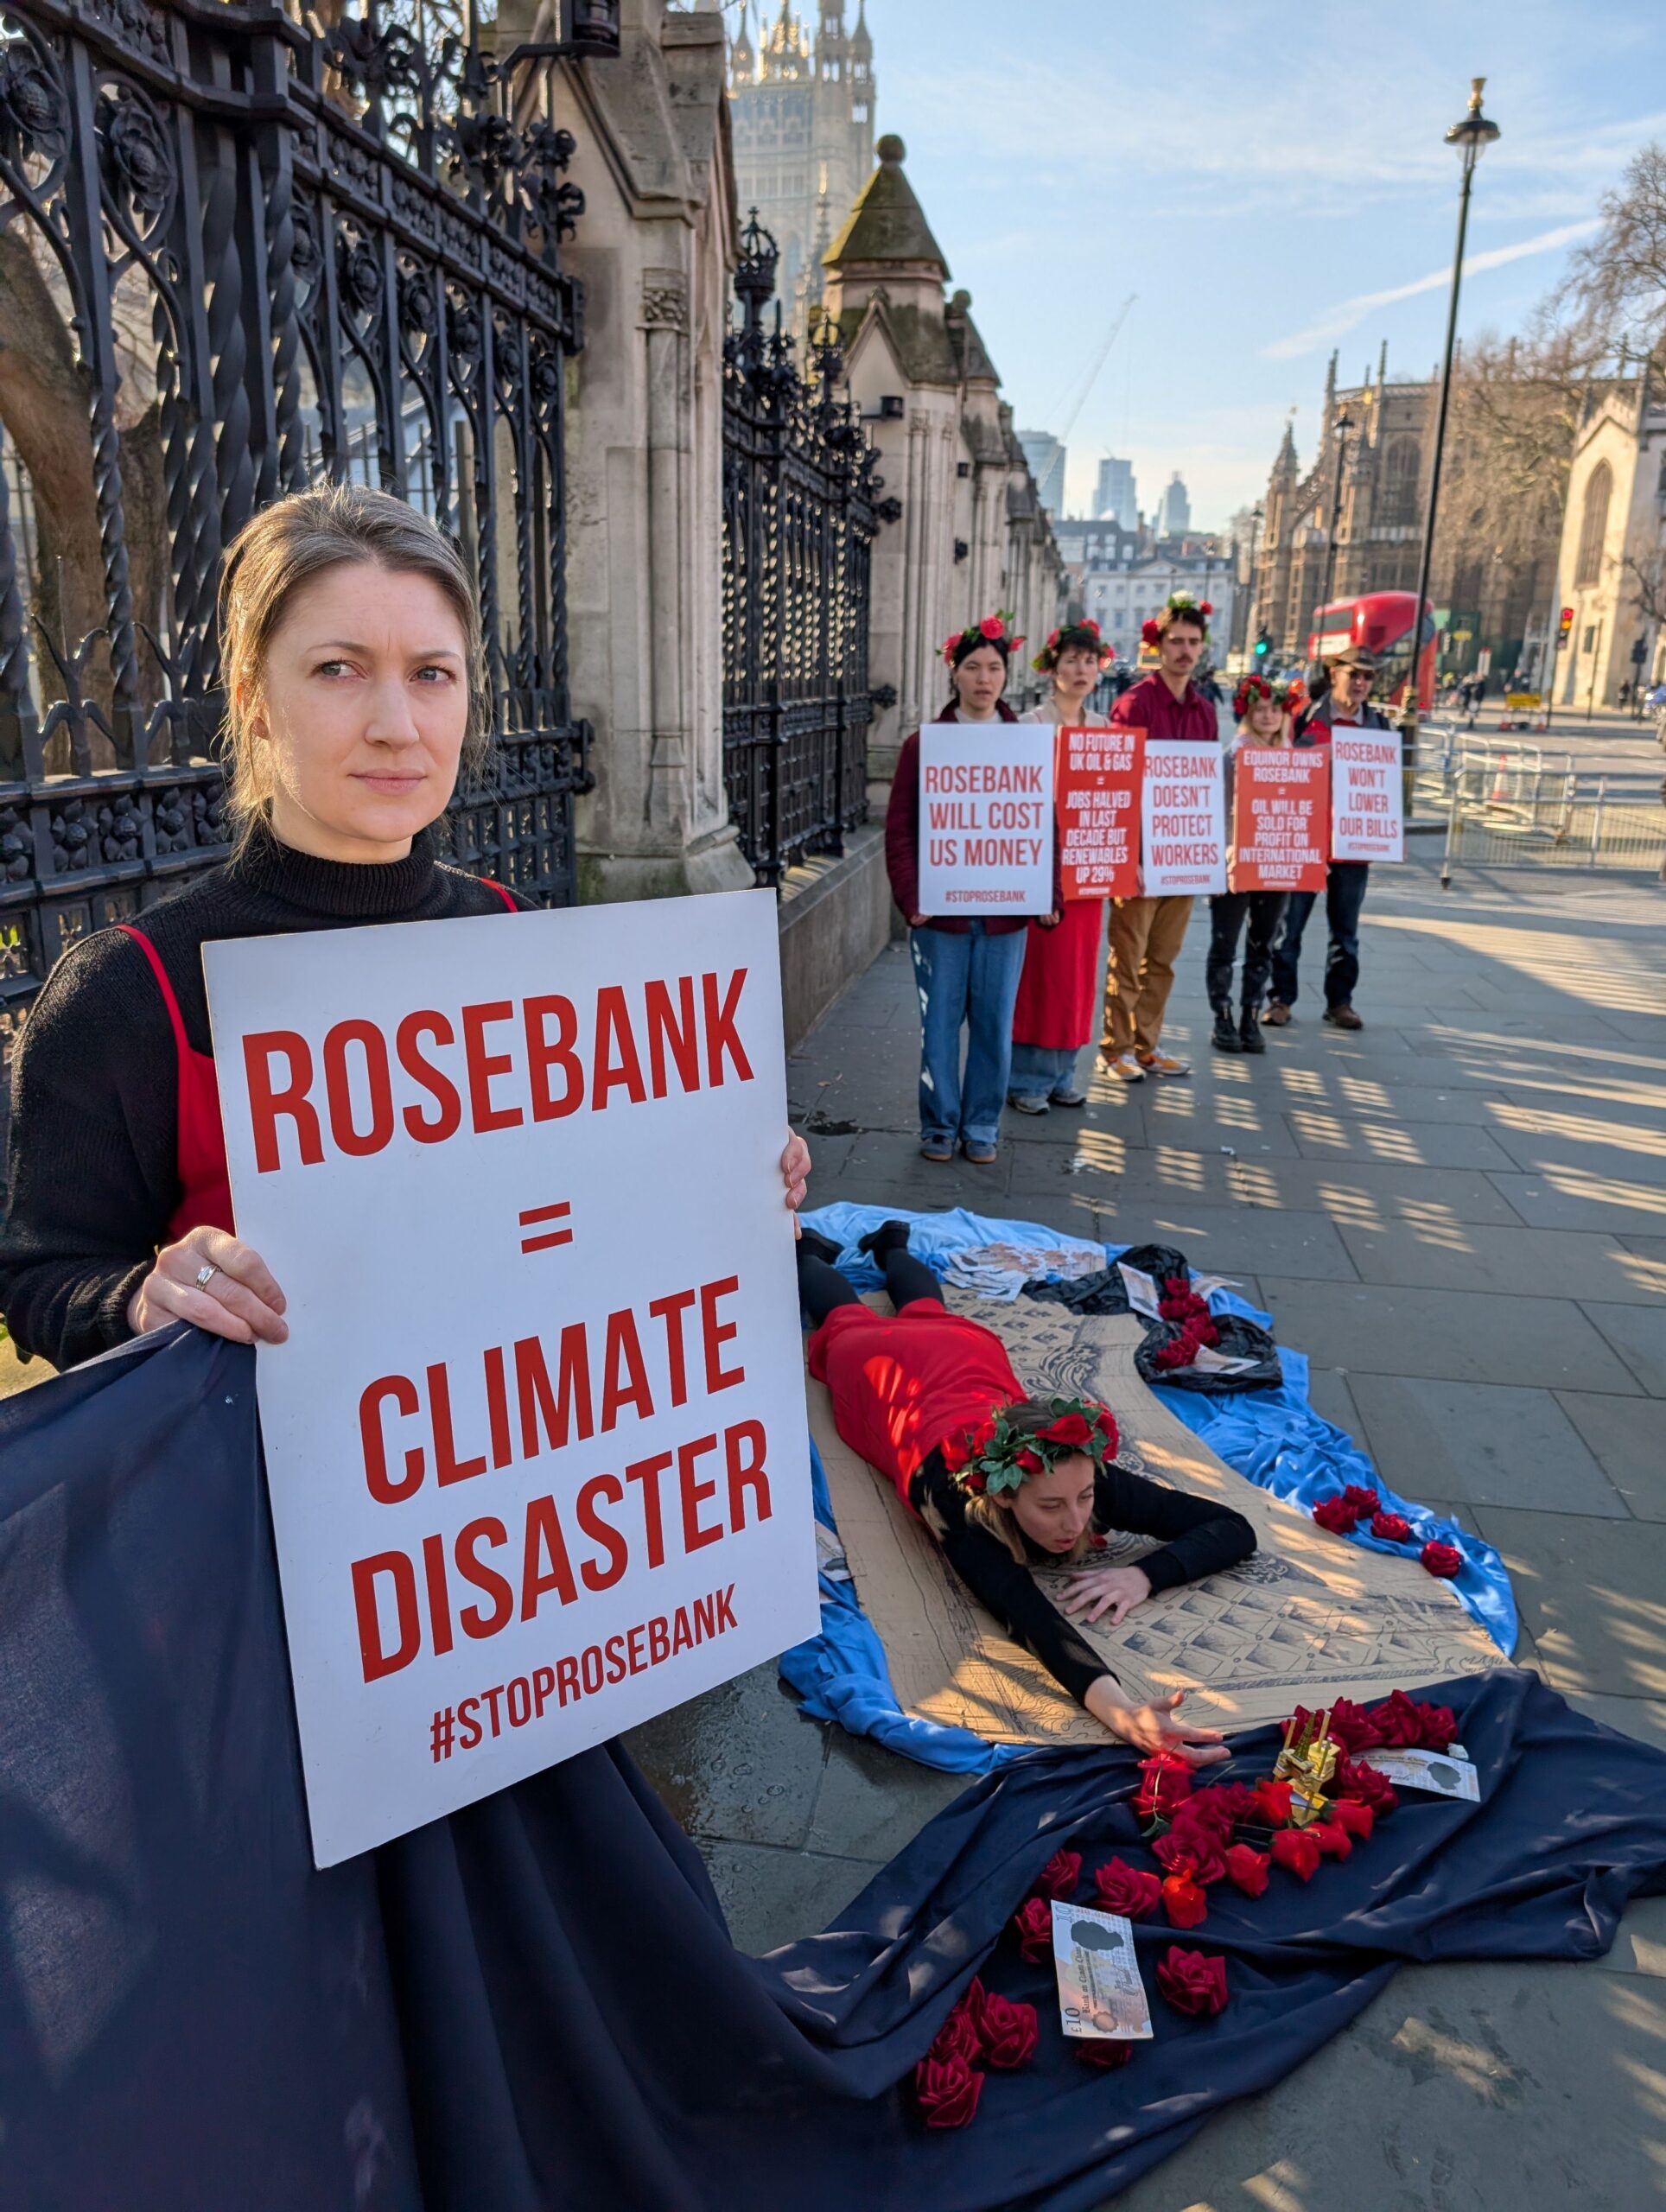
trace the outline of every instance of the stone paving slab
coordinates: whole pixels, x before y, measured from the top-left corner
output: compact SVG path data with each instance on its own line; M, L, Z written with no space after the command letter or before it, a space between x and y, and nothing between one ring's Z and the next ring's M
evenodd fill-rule
M1650 1395L1666 1397L1666 1306L1637 1306L1585 1301L1582 1308ZM1602 1389L1610 1386L1595 1384L1589 1386Z
M1545 1680L1565 1694L1577 1690L1655 1700L1666 1699L1666 1523L1622 1522L1484 1505L1474 1510L1479 1532L1498 1548L1511 1575L1522 1618L1534 1641Z
M1517 1217L1533 1227L1549 1230L1617 1233L1626 1228L1666 1229L1666 1191L1641 1180L1570 1175L1565 1179L1529 1174L1494 1174L1489 1179Z
M1442 1221L1432 1206L1428 1218L1378 1229L1341 1228L1342 1241L1363 1281L1505 1295L1529 1290L1561 1297L1643 1302L1666 1296L1666 1265L1624 1250L1614 1238L1597 1234Z
M1652 1398L1637 1398L1568 1391L1556 1393L1558 1403L1637 1518L1666 1522L1666 1402Z
M1370 1454L1385 1478L1401 1495L1418 1498L1431 1490L1451 1500L1616 1520L1630 1518L1628 1506L1553 1395L1548 1389L1356 1373L1349 1382Z
M1107 1242L1141 1242L1149 1236L1177 1245L1200 1270L1241 1277L1250 1266L1305 1279L1353 1282L1358 1278L1339 1231L1324 1214L1314 1212L1248 1212L1242 1208L1127 1198L1119 1203L1100 1197L1097 1205Z

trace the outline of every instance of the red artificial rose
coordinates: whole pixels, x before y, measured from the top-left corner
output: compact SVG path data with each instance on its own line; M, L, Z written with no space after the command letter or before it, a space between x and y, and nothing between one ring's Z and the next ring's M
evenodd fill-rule
M1330 1707L1330 1735L1342 1750L1350 1752L1376 1747L1382 1740L1374 1719L1363 1707L1348 1699L1339 1698Z
M1423 1724L1418 1707L1402 1690L1396 1689L1387 1700L1372 1709L1372 1718L1377 1728L1380 1745L1389 1747L1396 1748L1419 1745Z
M1119 1446L1119 1433L1116 1422L1109 1408L1101 1405L1094 1417L1093 1427L1102 1439L1108 1454L1115 1455Z
M1378 1491L1374 1488L1351 1484L1344 1489L1343 1498L1354 1508L1359 1518L1368 1518L1376 1515L1379 1510L1381 1502Z
M944 1470L952 1475L965 1466L970 1455L971 1444L970 1433L963 1428L951 1433L939 1447Z
M1225 1872L1234 1885L1249 1897L1257 1897L1266 1891L1269 1878L1270 1858L1269 1853L1258 1851L1248 1844L1237 1844L1229 1847L1224 1855Z
M953 653L963 637L964 632L953 633L944 644L943 652L945 658Z
M1145 1920L1155 1911L1160 1900L1161 1886L1159 1876L1129 1866L1118 1856L1097 1869L1093 1879L1098 1909L1134 1920Z
M1068 1901L1073 1895L1079 1883L1082 1858L1081 1853L1061 1849L1053 1854L1037 1878L1033 1892L1037 1898Z
M1229 1998L1224 1957L1172 1946L1157 1967L1156 1979L1160 1993L1173 2010L1191 2018L1211 2018L1224 2010Z
M1398 1796L1389 1778L1372 1767L1344 1758L1339 1763L1331 1785L1332 1798L1342 1798L1368 1806L1377 1818L1385 1818L1397 1808Z
M1155 1364L1163 1370L1176 1370L1192 1363L1198 1348L1195 1339L1186 1335L1182 1335L1159 1347L1154 1356Z
M1071 1413L1059 1417L1046 1428L1040 1433L1042 1440L1055 1442L1072 1448L1084 1448L1091 1440L1092 1431L1087 1420L1080 1413Z
M1420 1556L1422 1564L1430 1573L1443 1579L1455 1578L1461 1571L1463 1564L1462 1555L1455 1547L1437 1540L1429 1540L1422 1548Z
M915 2072L916 2098L927 2126L938 2129L968 2126L975 2116L984 2076L959 2055L940 2062L928 2057L919 2063Z
M1078 2060L1091 2066L1107 2070L1127 2065L1133 2055L1134 2044L1129 2041L1118 2041L1100 2037L1071 2038L1072 2047Z
M1097 637L1100 635L1100 626L1096 620L1089 619L1084 619L1080 626Z
M975 1493L981 1495L986 1491L987 1477L981 1471L968 1472L963 1478L963 1487Z
M1172 1296L1184 1295L1190 1290L1190 1277L1186 1274L1175 1274L1164 1279L1162 1287L1165 1293Z
M1345 1498L1339 1496L1326 1499L1312 1510L1312 1520L1330 1533L1346 1536L1355 1529L1358 1516L1354 1508L1346 1502Z
M976 2027L962 2005L957 2005L941 2026L927 2054L927 2061L943 2063L958 2056L970 2065L978 2056L980 2045Z
M1288 1821L1291 1808L1292 1788L1288 1783L1269 1779L1256 1785L1252 1793L1259 1808L1261 1820L1268 1826L1278 1828Z
M1159 1751L1139 1763L1142 1780L1135 1800L1135 1810L1142 1821L1171 1816L1175 1808L1190 1797L1192 1792L1192 1769L1187 1762L1172 1753Z
M1052 1954L1052 1916L1048 1901L1033 1896L1022 1904L1014 1916L1013 1923L1018 1934L1021 1955L1029 1963L1042 1963Z
M1412 1531L1408 1521L1399 1514L1379 1510L1373 1516L1370 1526L1370 1535L1383 1541L1402 1543L1410 1540Z
M1201 615L1206 618L1213 613L1212 603L1205 601L1198 603L1197 612Z
M978 2026L979 2043L989 2065L1001 2070L1014 2070L1027 2063L1035 2050L1039 2033L1036 2009L1032 2004L1008 1999L997 1993L989 1993L985 1998Z
M1332 1799L1328 1817L1330 1822L1359 1841L1369 1840L1373 1832L1375 1816L1369 1805L1345 1798Z
M1014 1465L1028 1476L1046 1471L1046 1463L1039 1453L1027 1446L1014 1455Z
M992 615L982 619L978 626L980 633L984 639L995 639L1002 638L1004 632L1005 624L1000 617Z
M1275 1862L1297 1875L1305 1882L1310 1880L1320 1860L1320 1847L1309 1830L1282 1828L1275 1833L1271 1844L1271 1856Z
M1311 1824L1306 1833L1316 1841L1323 1856L1345 1859L1351 1855L1352 1839L1344 1825L1327 1818Z
M1060 635L1060 632L1056 626L1048 635L1046 642L1048 648L1057 647Z
M1237 1819L1245 1817L1254 1793L1241 1784L1230 1785L1210 1785L1195 1790L1175 1817L1173 1826L1194 1825L1206 1831L1212 1840L1222 1842L1228 1839Z
M1168 1873L1185 1876L1205 1889L1224 1878L1225 1868L1218 1838L1199 1823L1177 1821L1167 1834L1157 1840L1151 1847Z
M978 2029L987 1993L980 1977L974 1975L958 2001L957 2010L968 2018L975 2031Z
M1149 645L1159 645L1161 639L1161 630L1156 620L1148 618L1141 624L1141 641Z
M1415 1707L1422 1726L1418 1744L1422 1748L1439 1752L1446 1751L1457 1737L1457 1725L1454 1715L1450 1708L1419 1701Z
M1190 1929L1198 1925L1206 1917L1207 1898L1205 1891L1185 1874L1170 1874L1161 1882L1161 1893L1164 1912L1170 1924L1178 1929Z

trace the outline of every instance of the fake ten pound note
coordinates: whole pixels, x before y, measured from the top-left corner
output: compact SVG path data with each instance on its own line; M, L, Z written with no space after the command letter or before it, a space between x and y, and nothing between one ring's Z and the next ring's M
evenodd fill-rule
M1054 1900L1052 1910L1053 1950L1063 2031L1066 2037L1126 2040L1150 2039L1153 2033L1147 1999L1138 1967L1130 1922L1126 1918Z

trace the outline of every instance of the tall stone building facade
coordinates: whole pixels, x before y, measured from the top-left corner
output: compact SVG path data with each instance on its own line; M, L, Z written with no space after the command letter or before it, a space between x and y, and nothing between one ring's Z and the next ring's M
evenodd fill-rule
M1620 685L1666 680L1666 392L1653 375L1617 380L1587 397L1576 435L1562 527L1555 601L1574 609L1574 621L1567 647L1556 656L1555 700L1561 705L1618 704Z
M883 137L876 147L878 163L825 257L824 302L839 326L849 385L879 454L887 519L874 550L869 672L877 710L869 734L870 775L888 780L904 736L946 703L949 689L939 652L948 634L995 608L1012 609L1031 645L1013 672L1008 696L1022 706L1040 693L1027 658L1063 614L1065 580L1059 550L1000 389L1000 378L971 317L970 292L945 293L951 272L904 171L905 148L900 137Z
M773 17L761 0L756 45L750 34L751 9L744 4L729 65L729 97L737 195L743 219L753 206L780 251L779 290L800 334L821 296L823 257L873 167L874 88L873 44L862 0L848 29L845 0L820 0L819 20L812 37L804 11L782 0Z

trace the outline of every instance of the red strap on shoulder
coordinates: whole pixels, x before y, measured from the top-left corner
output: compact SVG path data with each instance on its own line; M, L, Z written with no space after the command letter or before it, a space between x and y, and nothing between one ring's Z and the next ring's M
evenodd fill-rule
M493 879L478 879L498 893L506 909L513 913L520 911L512 893L505 887Z
M118 924L117 927L139 945L150 966L170 1020L177 1051L182 1063L189 1050L181 1010L175 993L154 943L141 931L130 925Z

